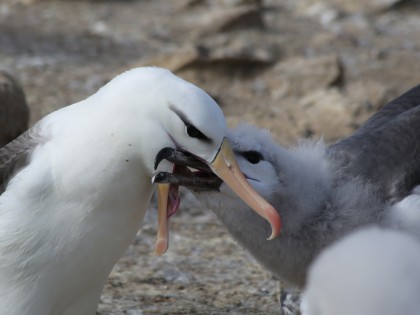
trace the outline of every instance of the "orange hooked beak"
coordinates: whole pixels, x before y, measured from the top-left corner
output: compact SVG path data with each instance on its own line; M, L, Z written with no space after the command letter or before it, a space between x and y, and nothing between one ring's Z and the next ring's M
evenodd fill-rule
M249 206L261 216L267 220L270 224L272 229L272 233L268 240L272 240L280 234L281 228L281 219L279 213L265 199L260 196L248 182L238 166L233 152L226 138L223 141L219 151L214 160L209 165L214 173L226 183L233 191L239 197Z

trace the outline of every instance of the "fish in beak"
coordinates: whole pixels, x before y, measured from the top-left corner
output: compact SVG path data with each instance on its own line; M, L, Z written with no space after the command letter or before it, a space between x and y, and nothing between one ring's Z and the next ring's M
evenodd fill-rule
M168 219L176 210L179 205L178 186L182 185L193 190L218 190L222 181L230 187L234 193L253 209L270 223L272 230L272 235L267 239L271 240L280 234L281 228L281 219L279 214L265 199L260 196L248 182L238 166L233 152L227 139L225 138L222 143L219 151L212 162L208 162L194 156L188 152L180 151L170 148L165 148L160 151L156 157L155 162L155 169L164 158L175 165L172 173L163 172L159 172L152 178L152 182L157 184L158 190L158 236L155 252L159 255L163 254L166 250L168 246L168 220L163 220L163 218ZM174 203L173 199L178 201Z

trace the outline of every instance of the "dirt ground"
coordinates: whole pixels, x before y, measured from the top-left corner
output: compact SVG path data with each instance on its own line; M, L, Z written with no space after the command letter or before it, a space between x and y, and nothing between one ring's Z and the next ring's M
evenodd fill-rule
M54 110L87 97L115 75L127 69L138 66L153 65L169 68L180 76L202 87L218 101L225 113L230 127L243 120L270 129L280 144L291 145L300 137L322 137L329 143L349 134L386 102L420 82L420 2L415 0L207 0L152 0L77 1L71 0L0 0L0 69L10 71L22 84L31 112L31 123ZM141 314L280 314L278 281L256 264L253 258L235 243L209 210L204 209L193 197L186 193L179 212L172 220L170 249L163 257L153 255L156 223L155 209L152 203L145 223L135 240L113 271L103 294L98 311L100 315Z

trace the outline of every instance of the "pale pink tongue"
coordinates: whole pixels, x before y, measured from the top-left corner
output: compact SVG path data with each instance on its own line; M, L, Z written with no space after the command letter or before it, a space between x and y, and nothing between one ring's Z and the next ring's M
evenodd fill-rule
M169 190L168 201L167 218L168 218L174 214L178 209L180 205L179 188L179 186L175 185L170 185Z

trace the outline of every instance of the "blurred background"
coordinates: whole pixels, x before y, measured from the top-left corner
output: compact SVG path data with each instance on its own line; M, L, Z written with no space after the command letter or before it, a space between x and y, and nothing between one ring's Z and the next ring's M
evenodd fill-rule
M243 120L271 130L277 142L289 146L302 137L323 137L329 143L349 134L385 103L420 82L420 0L414 0L107 0L0 0L0 70L5 70L20 82L30 109L30 125L54 110L86 98L116 75L130 68L149 65L164 67L206 90L221 105L231 128ZM235 244L210 212L204 209L190 196L186 194L179 213L172 220L172 242L168 253L161 257L153 256L155 230L153 205L143 231L114 270L102 298L98 314L280 314L278 282L258 266L250 256Z

